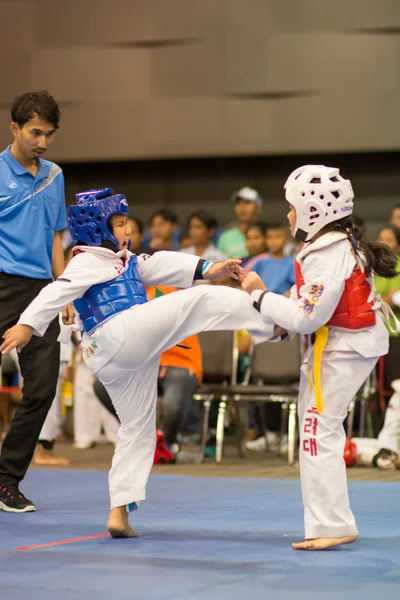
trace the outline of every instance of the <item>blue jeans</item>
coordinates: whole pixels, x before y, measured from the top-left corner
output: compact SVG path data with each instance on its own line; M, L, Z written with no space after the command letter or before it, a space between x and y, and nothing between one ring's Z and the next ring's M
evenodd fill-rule
M167 444L173 444L177 442L177 435L192 404L192 397L198 386L197 379L193 372L183 368L175 367L167 367L163 375L158 381L163 399L163 429ZM165 369L161 369L162 374Z

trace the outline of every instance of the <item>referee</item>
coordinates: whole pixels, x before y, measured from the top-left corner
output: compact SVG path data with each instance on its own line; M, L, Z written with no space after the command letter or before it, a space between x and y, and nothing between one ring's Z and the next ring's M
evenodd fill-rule
M14 100L11 111L12 122L10 128L14 139L13 144L0 153L0 340L8 328L17 323L20 315L43 287L61 274L64 269L64 257L60 232L67 227L63 175L59 166L42 158L48 147L52 142L59 125L60 111L54 99L47 91L35 93L25 93ZM18 487L28 468L45 418L55 396L59 369L58 320L54 320L43 337L33 336L32 341L19 353L19 361L23 382L23 396L2 446L0 458L0 509L10 512L24 512L35 511L35 505L20 492ZM67 307L63 312L64 322L73 322L73 307Z

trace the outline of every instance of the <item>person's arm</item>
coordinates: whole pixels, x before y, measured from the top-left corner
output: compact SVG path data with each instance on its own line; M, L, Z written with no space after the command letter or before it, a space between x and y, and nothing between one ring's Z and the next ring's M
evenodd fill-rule
M56 226L54 235L52 251L52 270L54 279L57 279L63 272L66 267L62 242L63 238L63 232L67 227L64 179L61 169L57 176L56 184L57 186L57 196L59 199L59 208ZM74 323L75 313L72 304L69 304L62 309L62 320L65 325L71 325Z
M145 255L141 255L137 256L140 273L145 286L156 285L166 285L181 288L188 288L197 280L217 280L230 277L237 279L239 275L242 271L239 260L229 259L223 262L211 263L193 255L185 254L180 252L162 251L151 256Z
M3 343L0 347L0 352L5 354L15 347L20 351L30 340L33 335L43 336L50 322L55 318L62 308L76 299L82 297L86 290L94 284L108 281L119 276L112 264L104 263L99 256L83 252L72 259L65 270L58 279L45 287L21 315L17 324L5 332Z
M62 244L62 231L57 231L54 233L54 237L52 251L52 268L54 279L56 279L64 272L65 266L64 252Z
M347 247L336 244L336 248L329 247L319 251L310 253L303 262L302 269L305 283L300 290L300 297L296 300L262 290L258 276L254 273L249 273L242 287L251 295L255 307L261 314L269 317L278 325L288 331L304 334L311 334L328 322L334 312L343 292L347 272L351 271L351 260L354 266L355 261L347 256Z

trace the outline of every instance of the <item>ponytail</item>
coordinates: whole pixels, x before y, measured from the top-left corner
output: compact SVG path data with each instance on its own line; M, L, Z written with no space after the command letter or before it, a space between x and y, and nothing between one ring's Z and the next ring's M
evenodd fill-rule
M356 224L353 218L350 216L335 222L333 229L343 231L347 235L356 252L361 252L364 256L369 270L374 273L387 279L395 277L400 274L396 271L397 264L397 258L393 251L386 245L378 242L367 242L364 238L364 234L362 225Z

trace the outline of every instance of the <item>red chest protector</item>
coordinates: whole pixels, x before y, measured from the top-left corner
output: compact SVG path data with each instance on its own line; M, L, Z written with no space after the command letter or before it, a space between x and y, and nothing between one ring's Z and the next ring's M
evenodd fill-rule
M327 324L336 327L353 330L358 330L374 326L376 323L376 316L372 308L373 303L367 301L371 291L370 285L367 279L368 275L367 271L362 272L359 268L355 268L350 278L346 280L345 288L333 315ZM297 293L300 296L299 292L302 285L304 285L304 279L301 270L300 264L296 259L295 264L295 273Z

